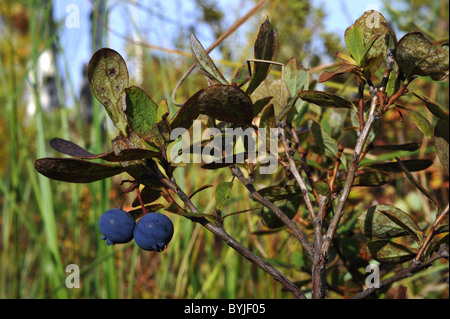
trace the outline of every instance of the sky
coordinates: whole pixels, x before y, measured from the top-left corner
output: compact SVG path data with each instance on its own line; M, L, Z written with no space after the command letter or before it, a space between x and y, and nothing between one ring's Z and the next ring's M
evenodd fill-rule
M144 34L148 36L148 42L157 46L174 49L171 34L176 34L175 30L180 24L188 26L196 24L196 14L191 0L167 0L163 1L147 0L109 0L108 5L110 15L109 26L112 31L107 38L109 42L104 45L124 54L127 43L115 33L124 35L131 34L133 30L139 30L138 34ZM54 2L54 12L56 21L62 22L61 44L64 49L64 58L69 68L71 83L77 92L83 79L82 72L82 65L88 63L92 54L90 47L90 28L89 17L93 0L59 0ZM322 5L326 13L325 26L328 31L332 31L343 37L345 29L357 19L364 11L372 9L379 10L383 7L381 0L312 0L312 5ZM227 12L224 24L231 25L252 7L252 2L237 0L217 0L219 6ZM200 27L196 27L196 35L205 46L215 40L213 35ZM129 2L139 3L140 6L127 4ZM149 19L151 15L161 18ZM215 58L213 51L210 55Z

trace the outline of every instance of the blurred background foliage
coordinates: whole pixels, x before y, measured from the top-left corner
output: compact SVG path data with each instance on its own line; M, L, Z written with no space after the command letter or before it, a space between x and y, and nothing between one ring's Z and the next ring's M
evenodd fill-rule
M119 184L126 176L88 184L71 184L48 180L34 170L34 160L39 157L58 156L47 144L54 137L69 139L96 154L110 150L110 139L116 135L102 106L92 96L85 76L77 86L74 80L75 73L84 71L74 69L60 35L66 27L64 19L55 19L55 1L12 1L0 0L0 232L0 298L288 298L292 297L265 274L207 232L202 227L176 215L170 215L175 225L175 233L169 248L162 253L145 252L131 244L109 247L99 240L98 218L105 210L119 205L123 189ZM210 43L247 11L223 11L227 1L211 0L189 0L189 9L195 16L187 26L184 17L160 11L162 1L120 1L86 0L81 10L90 10L89 31L81 36L90 42L89 57L101 47L110 45L112 34L118 35L110 15L117 6L124 7L129 23L128 33L120 36L125 43L126 52L121 52L129 65L131 82L142 87L156 102L167 98L173 115L177 109L169 98L174 86L191 63L189 37L192 32L204 34ZM268 16L273 27L278 30L280 46L277 61L285 63L291 56L311 70L312 79L316 80L321 71L335 61L334 53L344 51L343 36L326 30L324 2L290 0L286 1L269 1L240 28L213 52L217 64L229 79L253 54L253 45L259 25ZM230 216L224 220L226 229L246 246L279 268L300 285L311 280L300 245L286 232L258 237L254 232L265 230L256 212ZM384 2L380 10L400 37L409 31L420 30L435 42L448 39L448 1L393 0ZM421 149L407 156L434 159L435 165L416 175L442 203L448 203L448 176L435 156L431 141L419 131L410 118L395 112L388 112L379 141L385 143L422 142ZM391 203L412 214L426 226L433 221L436 213L418 191L404 178L399 175L389 184L379 188L353 189L350 199L356 212L361 212L375 201ZM382 291L382 297L394 298L406 288L406 296L410 298L448 298L448 263L437 266L396 284L391 290ZM228 170L206 171L192 164L176 171L175 177L186 193L190 194L203 185L232 180ZM159 46L168 39L157 39L151 42L135 23L132 8L149 21L153 19L175 26L172 48ZM358 287L352 285L352 271L331 260L331 297L344 298L352 295ZM433 82L427 78L419 78L409 87L448 109L448 81ZM235 185L223 212L232 213L256 207L240 185ZM193 72L177 92L176 101L183 101L207 84L199 73ZM327 83L322 89L348 96L354 94L352 78L343 76ZM214 186L193 197L197 207L207 213L214 209ZM80 289L67 289L65 283L66 277L65 266L76 263L80 268ZM341 256L365 256L363 247L343 236ZM320 116L321 122L333 127L337 115L316 110L310 116ZM418 100L405 95L404 102L431 120ZM253 0L241 0L238 7L250 8L257 3ZM295 220L308 227L307 216L299 212ZM340 1L344 14L352 1ZM270 77L277 80L281 73L274 67ZM282 179L281 175L269 177L274 185ZM342 31L351 24L343 15Z

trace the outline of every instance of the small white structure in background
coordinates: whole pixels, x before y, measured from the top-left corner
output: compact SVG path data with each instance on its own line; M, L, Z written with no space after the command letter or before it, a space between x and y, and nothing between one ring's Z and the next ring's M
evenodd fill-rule
M51 49L47 49L41 53L35 65L32 62L29 66L29 71L27 79L25 96L27 100L27 113L28 117L32 117L36 112L38 105L40 105L43 111L48 112L55 109L60 106L59 96L58 98L57 77L55 56ZM38 94L34 94L34 88L36 85Z

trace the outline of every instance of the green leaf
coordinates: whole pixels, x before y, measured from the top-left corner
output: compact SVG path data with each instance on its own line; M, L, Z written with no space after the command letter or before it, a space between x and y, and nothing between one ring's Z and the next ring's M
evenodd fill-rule
M417 253L417 249L409 247L387 240L378 240L369 243L368 246L370 253L373 258L381 263L390 264L399 264L410 260L414 258Z
M231 192L233 186L233 182L222 182L217 185L215 193L215 206L217 210L221 210L223 207Z
M363 165L361 169L371 168L372 169L379 170L387 172L399 172L404 171L398 162L386 162L384 163L375 163ZM433 161L425 159L419 159L417 160L406 160L402 161L403 165L411 172L414 172L424 170L431 166L433 163Z
M284 70L284 82L285 82L291 97L295 96L298 92L305 89L309 87L309 69L304 68L302 65L298 65L295 57L289 60L285 65Z
M352 108L352 103L334 94L328 92L311 90L299 91L298 96L304 101L318 105L322 107L343 108Z
M260 27L254 46L254 53L255 59L264 60L274 61L275 59L278 47L278 38L277 31L270 28L270 24L269 19L266 19ZM262 62L255 62L254 71L247 89L247 94L250 95L266 78L271 68L271 64Z
M390 176L384 172L375 170L369 170L367 171L358 172L358 173L355 177L353 184L353 186L380 186L390 182Z
M365 11L364 14L355 21L354 26L360 31L364 44L361 50L362 57L360 64L363 68L363 72L369 79L376 71L384 61L388 50L390 29L387 26L387 22L382 14L374 10Z
M88 77L94 95L105 107L109 116L114 124L123 135L127 136L127 120L123 110L124 108L125 90L128 86L128 70L125 62L119 53L109 48L104 48L97 51L92 57L88 66Z
M130 126L133 131L142 138L149 143L157 147L153 150L156 150L165 144L164 138L160 132L158 124L163 119L158 117L158 111L159 107L140 87L132 86L125 89L126 95L126 103L127 107L125 111Z
M358 219L358 224L364 236L370 238L384 238L384 239L407 235L412 235L415 240L420 241L423 236L421 231L415 220L409 215L396 207L388 205L375 205L364 211Z
M77 183L88 183L104 179L124 172L124 168L119 165L109 165L85 161L80 159L66 158L42 158L35 161L35 169L41 174L51 179L68 182Z
M436 124L434 131L435 141L435 147L436 153L441 163L447 172L449 172L449 119L445 120L440 118Z
M443 119L449 121L449 112L443 109L442 107L435 103L431 101L427 98L417 93L413 93L415 96L424 102L428 110L434 115L440 119Z
M216 66L194 34L191 34L191 49L195 63L204 76L207 78L210 83L215 84L220 84L227 85L229 84L221 73Z
M352 57L356 62L358 64L360 64L362 59L364 55L363 53L364 49L364 43L363 38L360 31L358 27L354 25L352 25L346 29L344 36L346 45L348 50Z
M328 157L335 159L337 158L338 150L338 145L337 141L332 138L318 123L312 120L308 120L308 126L311 133L312 134L316 144L320 151Z
M426 38L421 32L415 31L407 34L399 40L394 52L395 60L404 74L409 78L415 75L430 76L433 80L440 81L444 80L449 75L449 50L448 43L445 44L433 51L432 50L433 45L431 41Z
M297 211L301 201L299 197L294 197L292 198L276 202L277 207L290 219L294 217ZM284 224L275 214L275 213L268 209L269 208L264 207L261 212L261 220L264 225L268 228L273 229L282 227Z
M265 197L271 201L276 201L285 199L290 198L294 196L300 196L301 192L299 186L295 185L277 185L275 186L269 186L258 190L258 192L261 196Z
M428 198L434 203L435 207L439 209L441 207L440 206L436 200L414 177L411 173L407 166L398 157L394 157L407 177L415 187L419 190Z
M314 188L318 194L327 197L331 194L331 191L328 183L324 180L320 180L314 183Z
M430 139L433 138L433 128L427 119L419 113L410 109L409 110L412 119L421 132Z

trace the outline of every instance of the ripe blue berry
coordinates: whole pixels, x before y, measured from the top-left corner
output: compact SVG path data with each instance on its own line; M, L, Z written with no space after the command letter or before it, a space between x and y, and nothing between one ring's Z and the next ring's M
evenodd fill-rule
M134 238L137 245L141 248L145 250L152 251L163 251L166 246L170 241L173 235L174 229L172 221L166 215L159 213L148 213L139 219L134 230Z
M100 238L103 240L106 239L108 245L113 245L117 243L126 243L130 241L133 237L133 233L136 223L132 215L124 210L115 208L116 209L111 209L103 213L99 220L99 226L100 232L104 235Z

